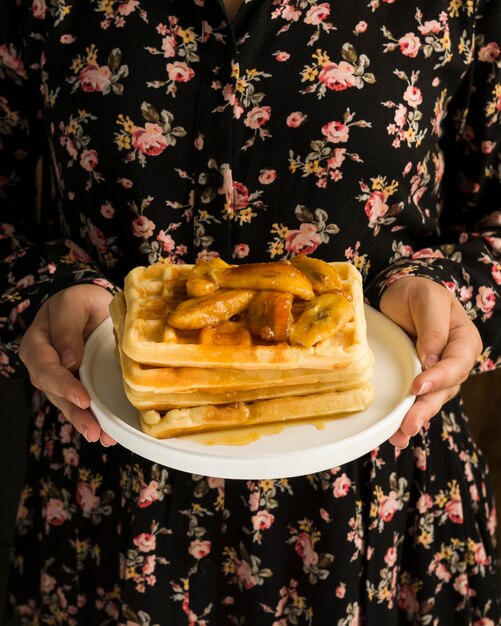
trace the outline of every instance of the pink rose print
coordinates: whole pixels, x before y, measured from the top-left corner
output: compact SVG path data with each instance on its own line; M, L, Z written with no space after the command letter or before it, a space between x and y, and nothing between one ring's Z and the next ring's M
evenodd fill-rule
M482 618L478 620L473 623L473 626L495 626L495 625L494 621L489 618L485 617L482 617Z
M143 216L137 216L132 223L132 229L134 236L139 237L147 238L151 237L155 228L155 223Z
M126 16L132 14L139 5L139 0L127 0L127 1L120 4L119 3L118 9L118 13L123 16Z
M469 589L469 585L468 578L467 574L461 574L455 578L453 585L454 589L460 594L464 596L468 594Z
M318 553L314 551L313 544L312 540L310 535L304 532L301 532L298 537L295 544L295 550L298 555L302 558L304 567L308 567L314 565L318 562Z
M453 523L460 524L463 522L463 512L462 503L459 498L453 498L446 503L445 507L448 517Z
M13 53L13 49L9 50L6 45L0 45L0 58L1 64L10 69L15 73L24 78L27 76L22 60Z
M422 102L422 95L420 89L414 86L408 86L404 94L403 98L411 107L415 108L419 106Z
M379 504L378 516L385 522L389 522L393 517L395 513L399 508L399 504L397 499L397 495L395 491L390 491L389 496L384 496L380 499Z
M74 35L67 34L63 34L65 35L61 35L60 39L60 43L66 45L74 43L76 41L76 37L72 36Z
M248 255L250 250L248 245L246 244L241 243L235 245L233 251L233 257L236 258L244 258Z
M170 80L177 82L187 82L192 79L195 74L195 72L184 62L175 61L177 62L167 64L167 72Z
M114 287L113 283L112 283L106 279L102 278L96 278L94 279L93 279L92 283L103 288L108 289L113 289Z
M174 249L176 244L174 240L171 235L167 233L162 229L157 236L157 240L161 242L164 251L169 252Z
M299 127L306 119L308 116L298 111L290 114L287 118L286 123L288 127L295 128Z
M427 460L426 451L422 448L420 446L416 446L414 450L414 461L416 465L417 469L422 470L420 471L425 471L427 466Z
M259 128L268 122L271 116L271 107L267 106L261 107L254 107L248 112L244 121L245 125L252 129L257 129Z
M278 52L274 55L277 62L284 62L290 59L290 54L286 52Z
M424 514L433 507L433 499L429 494L425 493L420 496L416 504L417 509L419 513Z
M46 10L47 8L45 0L34 0L33 4L32 5L32 12L34 17L41 20L45 19Z
M230 205L232 211L236 211L245 209L247 207L249 199L249 192L246 186L241 183L237 181L234 181L231 193L229 195L228 201Z
M205 557L210 554L211 548L211 542L206 540L207 541L198 540L198 539L191 542L188 551L195 559L201 559Z
M476 302L478 307L484 314L484 318L486 319L490 318L493 314L493 310L495 306L496 300L495 295L493 289L489 287L481 286L478 291L476 298Z
M265 510L262 510L258 512L251 518L254 530L265 530L271 527L275 519L274 515Z
M417 615L419 611L419 604L416 599L414 591L410 585L403 585L400 589L398 599L398 603L401 609L405 611L409 615Z
M102 216L108 219L110 219L114 216L115 212L115 211L111 203L107 202L101 205L101 209L100 211Z
M96 150L87 150L87 149L82 152L80 160L80 164L86 171L90 172L95 168L98 163L98 155Z
M336 121L332 121L322 127L322 132L329 142L334 143L347 142L349 137L349 127L341 122Z
M347 475L344 473L336 479L333 485L333 495L337 498L346 496L346 495L350 489L351 485L351 481Z
M258 583L255 577L252 573L250 566L246 561L236 561L236 574L240 584L247 590L252 588Z
M384 559L387 566L392 568L396 561L397 555L397 550L395 546L393 546L387 549Z
M75 449L75 448L70 447L63 449L63 455L65 462L68 466L74 467L78 466L79 459L79 455Z
M271 184L276 178L277 174L276 170L272 169L263 169L265 170L260 170L259 182L262 184Z
M84 92L102 92L108 89L110 85L111 69L107 66L100 66L93 64L89 64L81 71L79 76L81 87Z
M95 495L94 488L87 483L80 482L77 486L76 500L79 507L82 509L83 513L88 514L99 505L100 498Z
M48 524L55 526L58 526L64 523L70 517L66 509L65 509L62 501L55 498L49 498L45 511L45 518Z
M367 28L367 23L364 21L359 21L355 27L355 33L360 34L366 32Z
M162 39L162 44L163 56L166 58L171 58L176 56L176 41L175 37L171 36L167 36Z
M336 588L335 593L336 597L340 599L344 598L346 593L346 586L344 583L340 583Z
M285 245L287 251L295 255L300 253L305 254L310 254L321 244L321 238L317 230L315 225L307 223L302 223L299 230L291 230L287 235Z
M487 154L491 154L495 147L495 143L491 141L484 141L482 142L481 143L481 149L482 153Z
M399 39L399 43L400 49L403 54L412 58L416 57L417 54L421 45L420 39L413 34L415 33L408 33Z
M354 74L355 70L355 67L346 61L342 61L338 64L334 63L328 63L324 65L318 77L319 81L326 85L330 90L339 91L347 89L354 86L355 82Z
M385 216L389 208L385 201L386 199L386 193L379 191L373 191L366 202L364 210L369 220L369 224L372 228L376 224L379 219Z
M315 26L320 24L329 16L330 12L330 5L327 3L323 3L316 6L312 6L307 12L304 21L306 24L315 25Z
M138 506L141 508L145 508L149 506L159 499L158 482L154 480L151 480L148 485L142 485L138 498Z
M420 25L418 29L421 34L425 36L431 33L437 34L441 32L442 28L441 23L436 20L429 20L431 21L426 21L421 25Z
M150 555L146 556L145 563L142 568L142 573L146 576L153 574L154 571L156 566L156 555L152 554L154 555Z
M140 127L136 127L132 133L132 143L134 148L149 156L156 156L162 153L168 145L167 139L162 132L162 128L156 123L146 123L144 128Z
M486 45L481 47L478 52L478 59L482 62L487 62L491 63L495 62L498 58L500 54L500 49L498 43L494 42L491 42Z
M138 547L139 551L144 552L148 552L156 549L156 538L154 535L147 533L141 533L133 539L133 543Z

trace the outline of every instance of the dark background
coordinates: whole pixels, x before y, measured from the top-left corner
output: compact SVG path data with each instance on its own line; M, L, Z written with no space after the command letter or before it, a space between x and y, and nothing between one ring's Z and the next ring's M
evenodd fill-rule
M25 392L27 384L24 380L8 380L0 377L0 421L1 427L0 448L0 623L4 626L14 626L12 622L3 622L8 570L8 556L13 537L14 522L19 494L22 488L25 463L26 442L29 413ZM490 466L497 502L501 502L501 370L472 377L463 385L463 392L466 409L476 439L484 453ZM501 529L497 535L501 546ZM499 512L501 520L501 506Z

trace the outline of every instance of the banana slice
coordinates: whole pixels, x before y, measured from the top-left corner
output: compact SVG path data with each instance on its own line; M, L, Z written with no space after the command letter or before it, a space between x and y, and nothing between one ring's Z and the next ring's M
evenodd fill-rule
M291 264L302 272L309 280L312 285L315 295L320 295L329 292L342 292L342 285L336 269L324 261L312 258L305 255L299 255L294 257L290 260Z
M214 270L219 269L223 269L231 267L231 266L218 257L211 259L205 259L197 262L192 269L188 277L186 287L188 296L193 297L199 297L211 294L217 291L219 287L214 274Z
M270 262L268 263L255 263L232 267L220 270L214 270L214 276L220 287L241 289L270 290L291 293L305 300L311 300L315 297L311 284L304 274L287 262Z
M179 329L199 329L208 326L214 326L222 322L228 321L232 317L245 310L254 296L254 292L250 290L235 290L219 290L213 294L198 298L193 298L180 303L175 310L171 312L167 319L168 323L173 327Z
M354 312L353 305L343 295L336 293L326 293L317 297L311 302L307 303L303 312L298 319L293 325L290 334L289 340L291 344L310 347L319 342L333 336L343 328L347 322L352 319Z
M292 309L293 295L289 293L263 290L257 292L249 307L248 316L249 329L252 334L266 340L271 340L279 342L283 342L287 340L290 330L292 322Z

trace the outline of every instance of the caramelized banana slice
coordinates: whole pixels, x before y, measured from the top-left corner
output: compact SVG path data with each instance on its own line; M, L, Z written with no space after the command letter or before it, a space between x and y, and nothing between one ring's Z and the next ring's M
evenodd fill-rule
M272 262L268 263L254 263L213 271L220 287L243 289L264 290L271 290L291 293L305 300L311 300L314 296L311 284L304 274L287 262Z
M187 300L179 304L175 310L171 312L167 319L168 323L173 327L179 329L198 329L208 326L214 326L222 322L228 321L232 317L246 309L254 296L254 292L250 290L236 290L219 290L215 293L207 296Z
M327 292L342 292L342 286L337 271L330 265L324 261L306 256L301 254L292 258L290 261L292 265L301 271L309 280L312 285L315 295L320 295Z
M343 295L336 293L326 293L317 297L306 305L304 310L296 322L292 327L289 339L291 344L309 347L336 334L340 330L344 327L346 323L352 319L354 311L353 306Z
M219 286L214 275L214 270L229 268L230 266L218 257L211 259L205 259L197 262L194 266L189 275L186 286L187 292L190 297L199 297L211 294L217 291Z
M257 292L249 307L248 316L249 329L252 334L266 340L271 340L279 342L285 342L289 334L292 322L292 309L293 295L289 293L263 290Z

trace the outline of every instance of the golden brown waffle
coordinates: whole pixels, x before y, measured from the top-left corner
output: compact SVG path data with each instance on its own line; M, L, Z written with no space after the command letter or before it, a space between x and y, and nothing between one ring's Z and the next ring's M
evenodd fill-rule
M242 402L218 406L205 406L177 409L161 412L156 410L140 411L141 426L144 432L156 438L166 438L206 431L238 426L244 426L302 419L332 416L366 409L371 403L374 396L372 384L365 384L356 389L329 393L318 393L290 398L282 398L256 401L248 404Z
M344 366L358 362L368 354L366 327L363 306L362 281L359 272L349 263L331 263L339 275L343 290L351 296L354 310L353 319L347 323L339 333L310 347L291 345L286 342L274 343L262 340L251 334L244 323L226 322L226 332L215 332L209 328L198 330L178 330L168 324L167 317L186 297L186 280L193 266L179 266L163 264L135 268L127 276L125 282L125 293L127 310L122 347L125 354L137 363L175 367L237 368L246 370L257 369L325 369Z
M144 392L157 398L159 394L176 394L181 398L181 394L188 394L208 392L212 394L256 390L268 390L274 386L276 393L292 385L307 385L312 386L328 383L336 383L339 389L345 383L347 389L369 379L372 373L373 355L369 350L362 358L343 367L334 367L325 370L317 369L282 369L248 370L221 368L183 367L166 367L146 365L135 361L123 353L121 348L126 316L125 294L121 292L115 296L110 308L112 318L119 345L123 378L129 391L127 395L139 400L146 397L132 392ZM227 398L227 403L235 398Z

